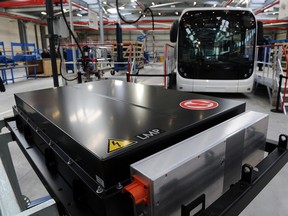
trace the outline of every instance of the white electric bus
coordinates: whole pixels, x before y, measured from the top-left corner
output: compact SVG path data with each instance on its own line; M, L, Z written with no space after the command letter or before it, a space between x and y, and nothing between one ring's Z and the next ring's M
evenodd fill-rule
M177 42L176 79L177 89L181 91L204 92L251 92L253 88L257 57L255 55L257 24L254 14L249 9L229 8L196 8L194 9L188 9L184 10L178 21L174 22L170 34L171 42Z

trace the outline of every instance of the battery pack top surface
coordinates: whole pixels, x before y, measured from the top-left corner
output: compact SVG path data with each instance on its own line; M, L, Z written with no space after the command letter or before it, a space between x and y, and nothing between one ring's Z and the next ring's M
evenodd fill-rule
M209 126L214 124L222 119L225 120L245 111L245 103L237 101L205 96L197 94L180 92L172 90L165 90L160 87L147 86L140 84L134 84L116 80L104 80L90 83L41 90L15 94L16 106L25 112L29 116L40 115L51 124L55 126L62 133L76 141L82 147L90 152L100 160L107 160L116 156L123 155L127 152L139 148L142 152L149 143L157 143L157 140L165 141L165 137L170 138L177 136L181 136L181 132L191 130L202 130L203 125Z

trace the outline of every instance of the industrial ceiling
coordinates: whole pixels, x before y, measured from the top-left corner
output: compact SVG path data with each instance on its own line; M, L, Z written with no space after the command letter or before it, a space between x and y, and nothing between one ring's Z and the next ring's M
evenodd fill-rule
M153 12L155 23L155 30L169 30L172 22L177 19L183 10L190 7L240 7L249 8L253 10L258 20L262 20L264 23L264 27L279 30L287 30L288 20L278 19L281 0L234 0L203 0L182 1L162 0L119 0L118 5L122 16L127 20L134 20L142 14L143 16L139 22L133 25L124 25L124 30L151 30L151 14L147 13L143 14L144 8L150 7ZM88 11L91 10L99 14L100 7L102 11L104 20L104 29L110 30L115 28L115 23L118 22L118 16L116 10L116 0L101 0L101 3L97 0L72 0L73 22L76 30L88 30ZM6 0L0 2L0 16L4 16L12 18L16 18L45 25L46 21L45 6L45 0L20 0L4 1ZM61 16L59 4L55 4L54 8L55 14ZM64 7L68 17L69 11L69 7L67 1L65 1Z

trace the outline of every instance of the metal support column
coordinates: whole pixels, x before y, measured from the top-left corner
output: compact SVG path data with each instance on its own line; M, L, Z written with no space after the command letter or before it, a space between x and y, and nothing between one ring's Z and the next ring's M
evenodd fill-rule
M59 87L58 74L56 60L56 55L55 42L55 38L53 26L54 13L53 10L53 4L52 0L46 0L46 6L47 18L48 30L48 34L50 46L51 61L52 67L53 79L54 87Z
M40 30L40 34L41 40L42 49L47 49L47 44L45 34L46 36L45 30L45 26L39 26Z
M117 23L116 26L116 32L117 48L117 62L123 62L123 48L122 33L122 29L119 23Z
M74 33L73 15L72 5L72 1L69 1L69 14L70 28L73 33ZM77 59L76 61L76 47L74 46L72 46L72 50L73 64L73 71L76 72L76 67L77 69L76 63ZM74 44L76 43L72 35L71 36L71 43Z
M27 37L26 26L24 21L23 20L19 20L18 18L18 26L20 39L20 43L28 43Z
M99 8L99 15L100 31L100 43L102 43L103 45L104 41L104 32L103 19L103 15L102 4L102 0L98 0Z
M38 37L37 26L38 25L34 24L34 28L36 41L37 54L41 54L39 52L39 46Z

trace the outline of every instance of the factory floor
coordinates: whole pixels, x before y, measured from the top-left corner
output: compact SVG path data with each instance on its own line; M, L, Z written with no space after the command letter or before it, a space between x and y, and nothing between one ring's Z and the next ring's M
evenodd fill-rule
M288 187L286 186L288 177L288 163L273 179L264 189L249 205L241 214L241 216L281 216L288 215ZM269 114L269 123L267 135L267 138L273 140L278 140L278 136L281 134L288 134L288 116L280 113L276 113L269 111L273 108L269 102L268 96L266 88L259 86L253 93L247 94L210 94L214 96L232 99L246 102L246 110L256 111ZM48 194L15 142L11 142L10 145L10 150L16 170L21 189L23 194L32 200L42 197ZM53 78L47 78L27 79L22 75L24 75L23 71L16 71L15 74L21 77L13 84L9 83L6 87L6 92L2 93L0 91L0 120L13 115L11 107L15 104L13 94L18 92L22 92L53 87ZM163 74L163 64L156 63L154 64L145 65L144 69L140 69L140 73L147 74L152 73ZM137 82L152 85L163 85L163 78L155 77L150 78L147 77L143 78L138 78ZM112 76L111 76L109 71L103 75L104 77L110 79L119 79L126 80L125 72L119 72ZM60 76L59 81L60 85L64 85Z

